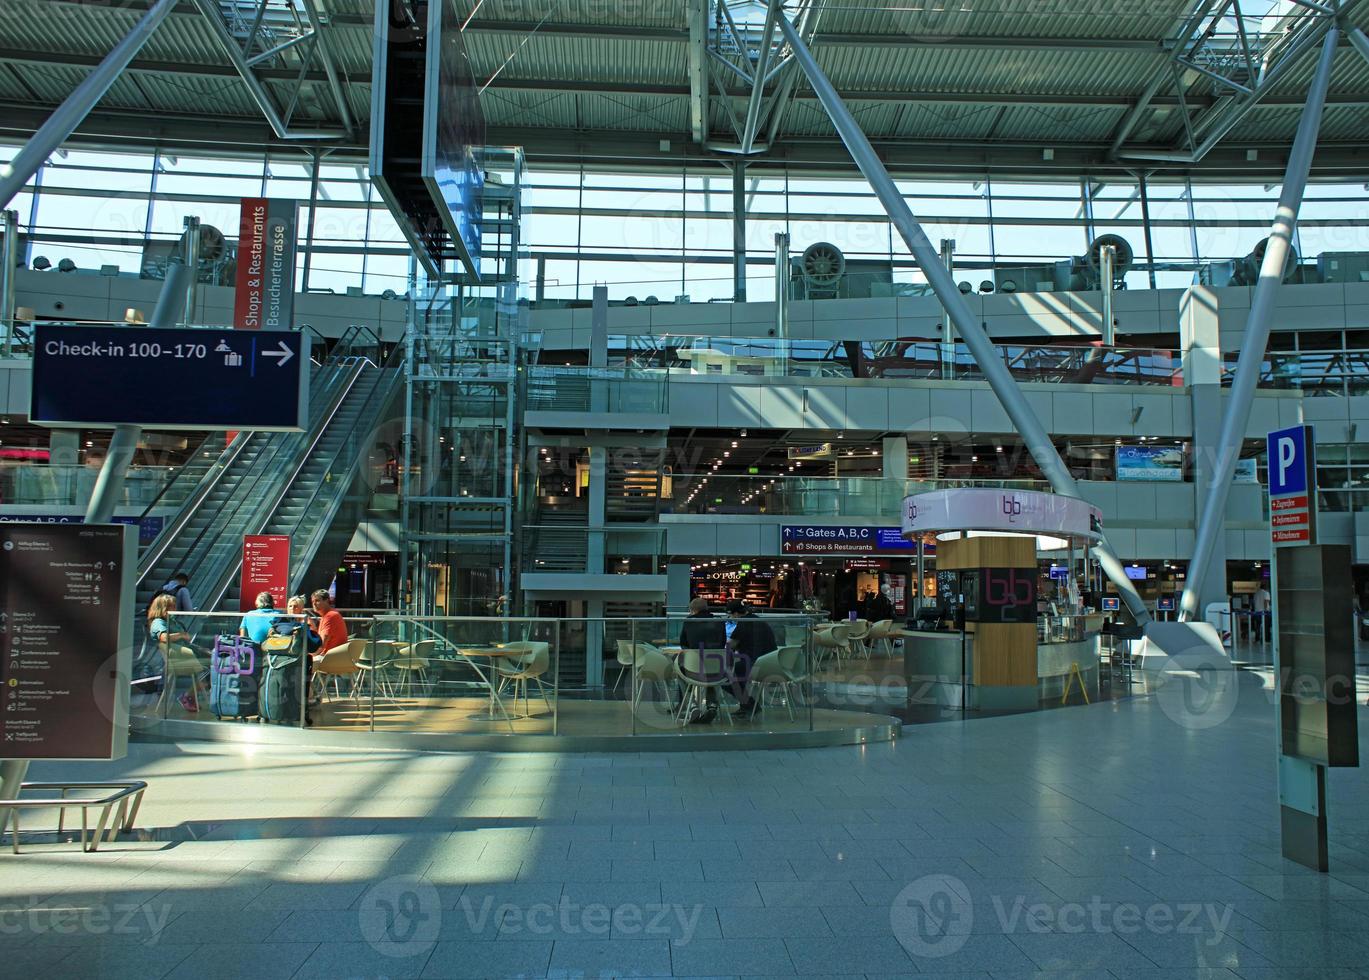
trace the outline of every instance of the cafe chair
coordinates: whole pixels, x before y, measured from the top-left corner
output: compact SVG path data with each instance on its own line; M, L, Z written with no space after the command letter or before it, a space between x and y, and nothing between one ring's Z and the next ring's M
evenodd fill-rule
M847 657L854 657L858 650L862 659L869 658L869 652L866 645L867 638L871 631L871 625L869 621L861 619L856 619L843 624L838 624L838 628L844 626L846 630L847 648Z
M752 710L752 717L758 708L764 720L767 704L767 695L772 702L778 688L789 713L790 719L794 719L793 703L789 695L791 677L785 669L780 656L782 650L778 649L759 657L751 669L748 692L756 706Z
M829 628L816 629L813 634L813 642L816 653L815 658L815 670L821 670L833 666L839 668L848 650L845 625L834 625Z
M665 701L670 702L670 683L679 678L674 660L650 644L638 644L631 669L634 678L633 705L635 709L640 702L643 692L648 684L659 689Z
M872 625L867 638L870 648L870 656L875 656L882 650L885 657L894 657L894 652L890 639L894 626L894 622L891 618L877 622Z
M426 694L428 690L428 674L431 659L437 644L436 640L429 639L416 642L401 650L394 659L383 666L394 672L397 677L402 677L406 696L411 696L415 677L419 682L421 691Z
M620 670L612 692L616 694L623 682L623 678L632 671L636 653L634 645L630 640L618 639L617 644L616 662L620 665Z
M777 652L780 665L788 677L788 691L792 696L792 700L801 705L805 703L804 689L811 682L811 675L808 668L809 657L803 645L787 645L780 648Z
M515 713L520 692L529 715L530 711L528 700L528 682L533 681L537 686L541 697L550 712L551 707L542 678L550 666L550 643L541 641L527 641L508 645L503 649L523 651L516 656L496 658L493 663L495 671L500 679L499 689L501 694L507 684L513 684L513 698Z
M358 697L362 689L368 687L373 694L378 691L381 696L393 699L393 692L386 676L386 670L390 665L398 645L390 641L365 641L361 656L357 660L358 682L354 687L354 696ZM367 679L363 684L362 677Z
M326 651L321 659L313 665L313 675L322 692L326 696L329 680L332 681L334 698L341 698L341 679L345 677L349 682L351 694L355 695L358 689L357 680L360 673L358 662L366 655L367 640L358 638Z
M721 699L723 689L730 683L728 675L728 659L726 651L719 649L702 651L685 649L681 654L677 672L686 689L686 695L681 704L677 719L682 724L688 720L694 707L702 710L708 690L713 690L720 714L725 715L730 726L732 722L731 713L723 710Z
M166 645L156 644L163 657L163 676L162 691L157 709L158 714L164 714L163 708L169 697L173 696L179 681L183 679L189 679L189 692L197 711L200 707L198 678L205 668L191 647L178 642L172 642Z

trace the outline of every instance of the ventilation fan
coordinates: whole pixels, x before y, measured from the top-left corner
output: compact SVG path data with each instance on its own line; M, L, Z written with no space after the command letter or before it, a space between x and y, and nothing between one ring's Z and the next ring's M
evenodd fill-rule
M843 253L835 246L829 243L821 242L809 246L804 252L800 260L800 267L805 280L811 288L827 290L834 289L841 281L845 268L845 259Z
M1095 239L1090 245L1087 255L1087 259L1090 269L1097 275L1101 269L1101 253L1103 247L1110 245L1116 249L1114 269L1114 279L1121 279L1126 271L1130 268L1134 260L1134 252L1129 242L1120 236L1112 234L1104 234Z

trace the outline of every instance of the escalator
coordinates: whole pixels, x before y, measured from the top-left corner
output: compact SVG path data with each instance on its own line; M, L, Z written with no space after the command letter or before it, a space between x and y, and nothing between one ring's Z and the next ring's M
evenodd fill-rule
M242 433L217 455L209 446L222 436L213 436L143 515L159 514L165 522L164 530L140 554L138 600L142 609L176 571L186 571L199 609L235 608L244 534L292 534L291 585L296 589L364 464L372 432L400 388L402 373L396 366L398 352L384 366L341 345L335 356L316 368L310 383L310 414L307 431L291 433Z

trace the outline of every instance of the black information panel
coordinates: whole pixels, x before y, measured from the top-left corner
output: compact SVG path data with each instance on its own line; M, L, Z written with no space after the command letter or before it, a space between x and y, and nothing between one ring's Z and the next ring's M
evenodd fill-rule
M126 326L76 326L39 323L35 327L30 418L34 423L63 427L97 427L125 424L161 429L224 429L299 430L307 414L309 356L298 331L217 330Z
M124 755L127 739L131 633L132 573L137 560L134 531L126 526L42 525L0 524L0 698L0 759L113 759Z

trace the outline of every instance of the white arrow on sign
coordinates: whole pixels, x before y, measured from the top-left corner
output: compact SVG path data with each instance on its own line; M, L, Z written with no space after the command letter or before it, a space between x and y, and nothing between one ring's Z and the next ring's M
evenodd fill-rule
M279 358L278 363L278 367L283 366L294 356L294 352L287 347L282 340L279 344L279 350L268 350L262 352L262 356L266 357Z

